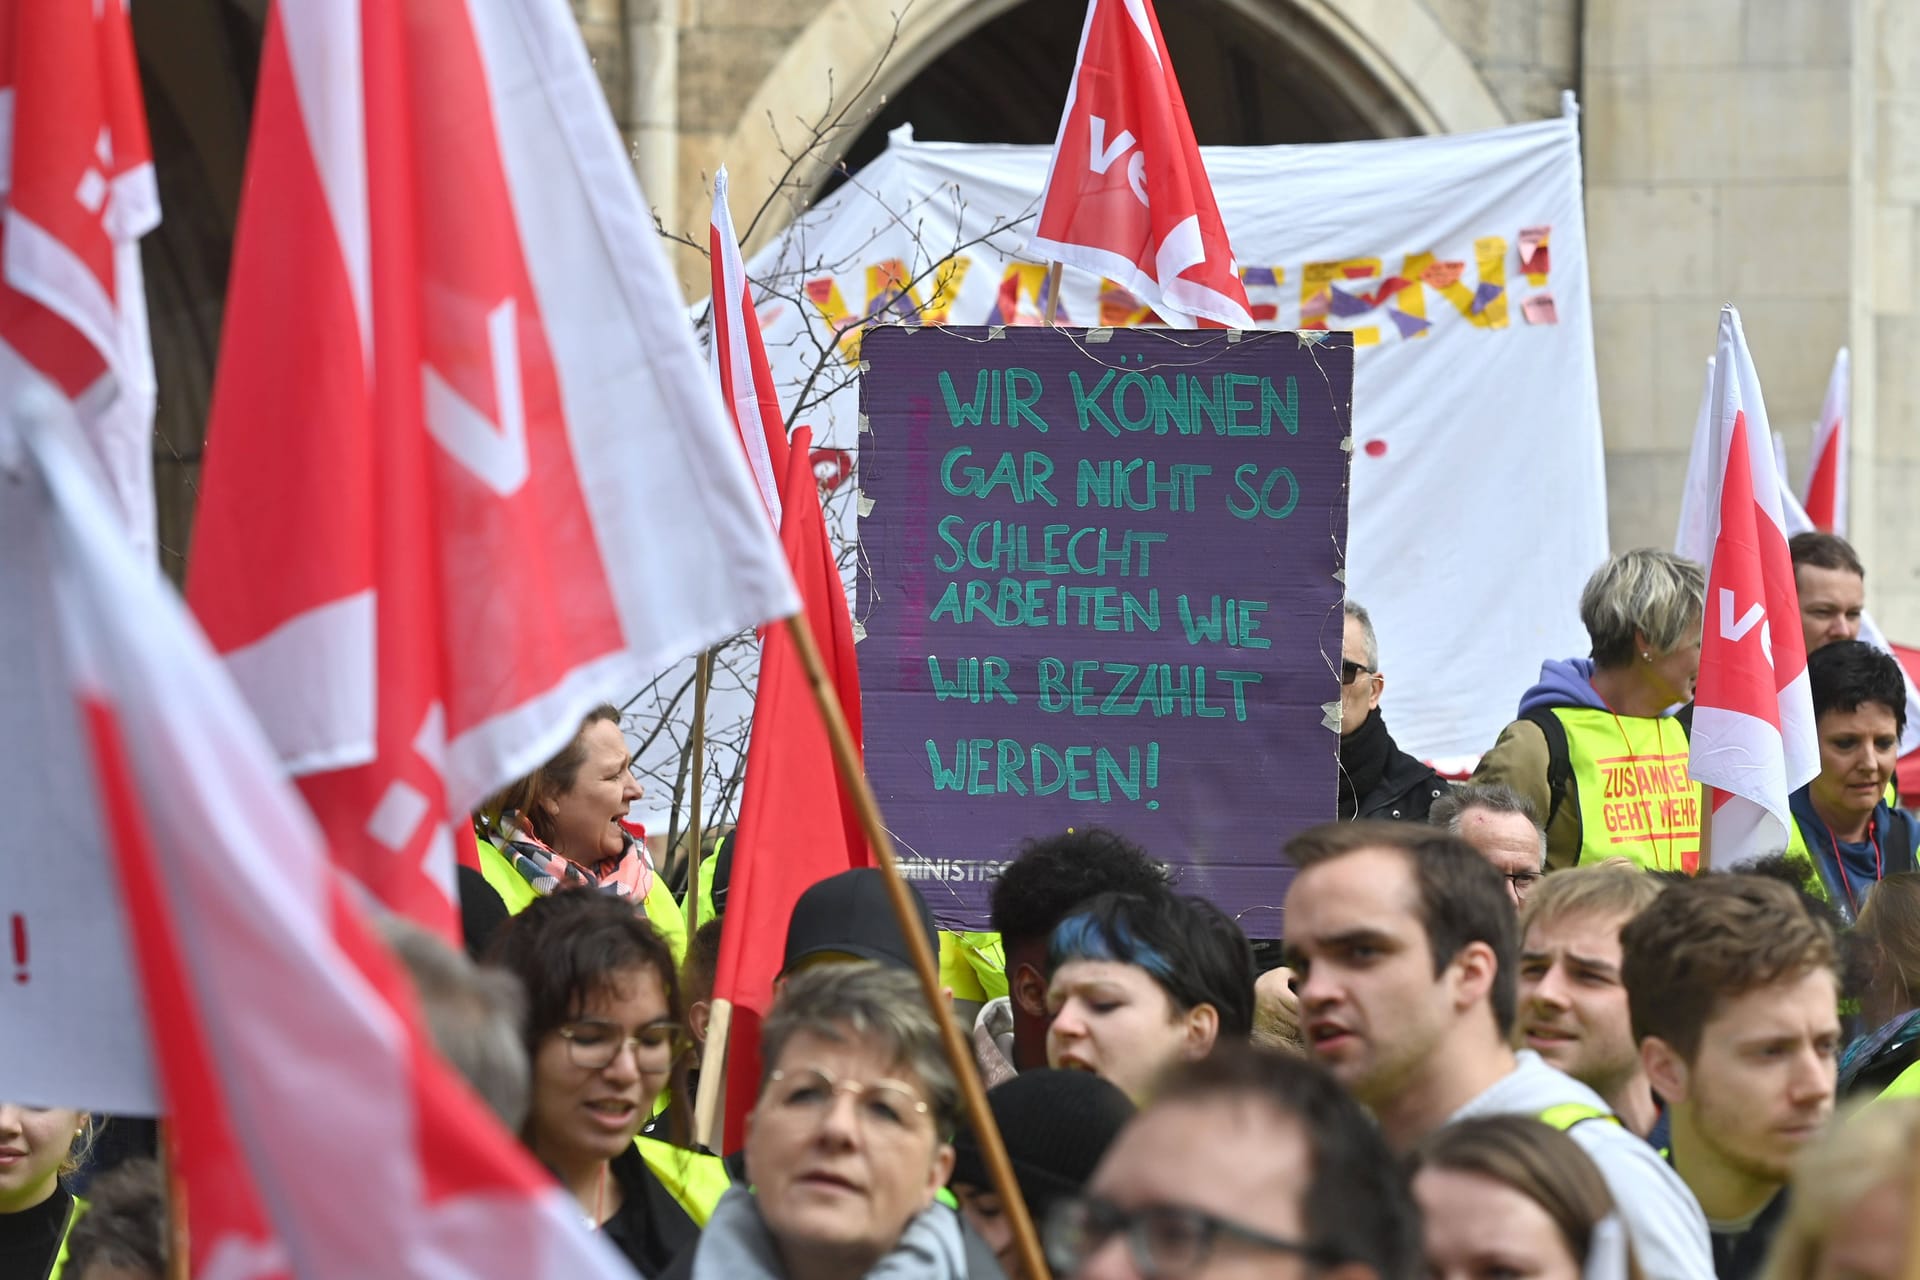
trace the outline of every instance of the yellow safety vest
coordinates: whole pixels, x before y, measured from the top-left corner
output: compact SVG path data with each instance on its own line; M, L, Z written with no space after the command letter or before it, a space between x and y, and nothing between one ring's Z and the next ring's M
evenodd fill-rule
M72 1205L55 1262L48 1276L48 1280L61 1280L62 1274L69 1259L70 1237L75 1225L88 1210L88 1202L76 1195Z
M487 882L500 896L510 915L517 915L539 896L509 858L490 842L476 837L481 874ZM663 878L657 872L650 879L648 891L641 905L650 923L669 945L676 968L684 961L687 944L685 920Z
M954 932L939 930L939 963L942 985L951 991L954 999L982 1003L1008 995L1009 987L1005 971L1004 949L999 933L987 931Z
M1542 1123L1564 1132L1583 1122L1591 1120L1603 1120L1618 1124L1618 1117L1608 1110L1579 1103L1564 1103L1547 1108L1538 1114L1538 1118Z
M1570 766L1581 819L1581 865L1621 855L1647 870L1680 870L1692 875L1698 868L1701 823L1705 815L1705 791L1688 774L1689 741L1685 730L1673 717L1650 718L1618 716L1604 709L1563 707L1552 709L1566 731Z
M1822 901L1831 901L1831 896L1823 876L1814 860L1797 818L1793 818L1789 824L1789 836L1786 855L1789 861L1799 863L1802 868L1802 888Z
M647 1167L698 1226L704 1228L720 1198L733 1184L723 1162L719 1157L682 1148L654 1138L638 1136L635 1143Z

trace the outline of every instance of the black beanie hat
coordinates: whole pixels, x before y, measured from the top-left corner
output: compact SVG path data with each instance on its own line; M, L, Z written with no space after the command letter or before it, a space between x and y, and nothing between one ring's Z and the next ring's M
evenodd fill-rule
M1125 1092L1103 1078L1085 1071L1038 1069L1022 1073L988 1091L987 1099L1006 1146L1023 1197L1034 1220L1043 1220L1054 1201L1081 1193L1114 1138L1135 1112ZM963 1128L955 1139L956 1160L950 1182L990 1190L993 1183L970 1129Z

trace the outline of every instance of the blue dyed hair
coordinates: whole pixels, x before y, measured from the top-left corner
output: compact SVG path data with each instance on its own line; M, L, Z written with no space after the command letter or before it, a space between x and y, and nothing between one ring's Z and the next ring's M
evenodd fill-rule
M1149 895L1106 893L1091 900L1056 926L1049 941L1047 965L1049 979L1060 966L1074 960L1118 963L1138 968L1154 979L1181 1013L1206 1003L1218 1013L1220 1039L1249 1036L1252 1027L1255 970L1250 946L1237 924L1205 899L1164 892Z

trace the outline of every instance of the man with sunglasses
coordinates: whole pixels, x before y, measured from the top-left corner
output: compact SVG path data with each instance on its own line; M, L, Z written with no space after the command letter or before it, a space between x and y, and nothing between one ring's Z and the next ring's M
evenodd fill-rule
M1432 804L1447 794L1450 785L1425 763L1398 748L1385 725L1379 706L1385 683L1380 670L1377 638L1367 610L1349 597L1345 602L1340 670L1341 702L1338 815L1341 819L1370 818L1427 822Z
M1044 1226L1050 1262L1063 1280L1232 1280L1235 1276L1287 1280L1312 1274L1332 1280L1411 1280L1422 1273L1418 1217L1399 1166L1371 1121L1328 1074L1296 1058L1235 1043L1175 1070L1146 1109L1124 1129L1098 1168L1085 1196L1057 1203Z

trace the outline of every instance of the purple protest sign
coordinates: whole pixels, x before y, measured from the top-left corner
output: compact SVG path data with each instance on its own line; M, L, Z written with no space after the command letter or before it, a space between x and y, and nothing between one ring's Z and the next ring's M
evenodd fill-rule
M857 590L866 767L907 874L948 927L985 928L990 881L1028 836L1098 825L1120 831L1178 869L1178 884L1239 916L1250 937L1277 937L1286 878L1278 850L1294 831L1335 815L1337 741L1330 709L1337 701L1353 361L1352 338L1344 333L876 327L863 340L860 556Z

